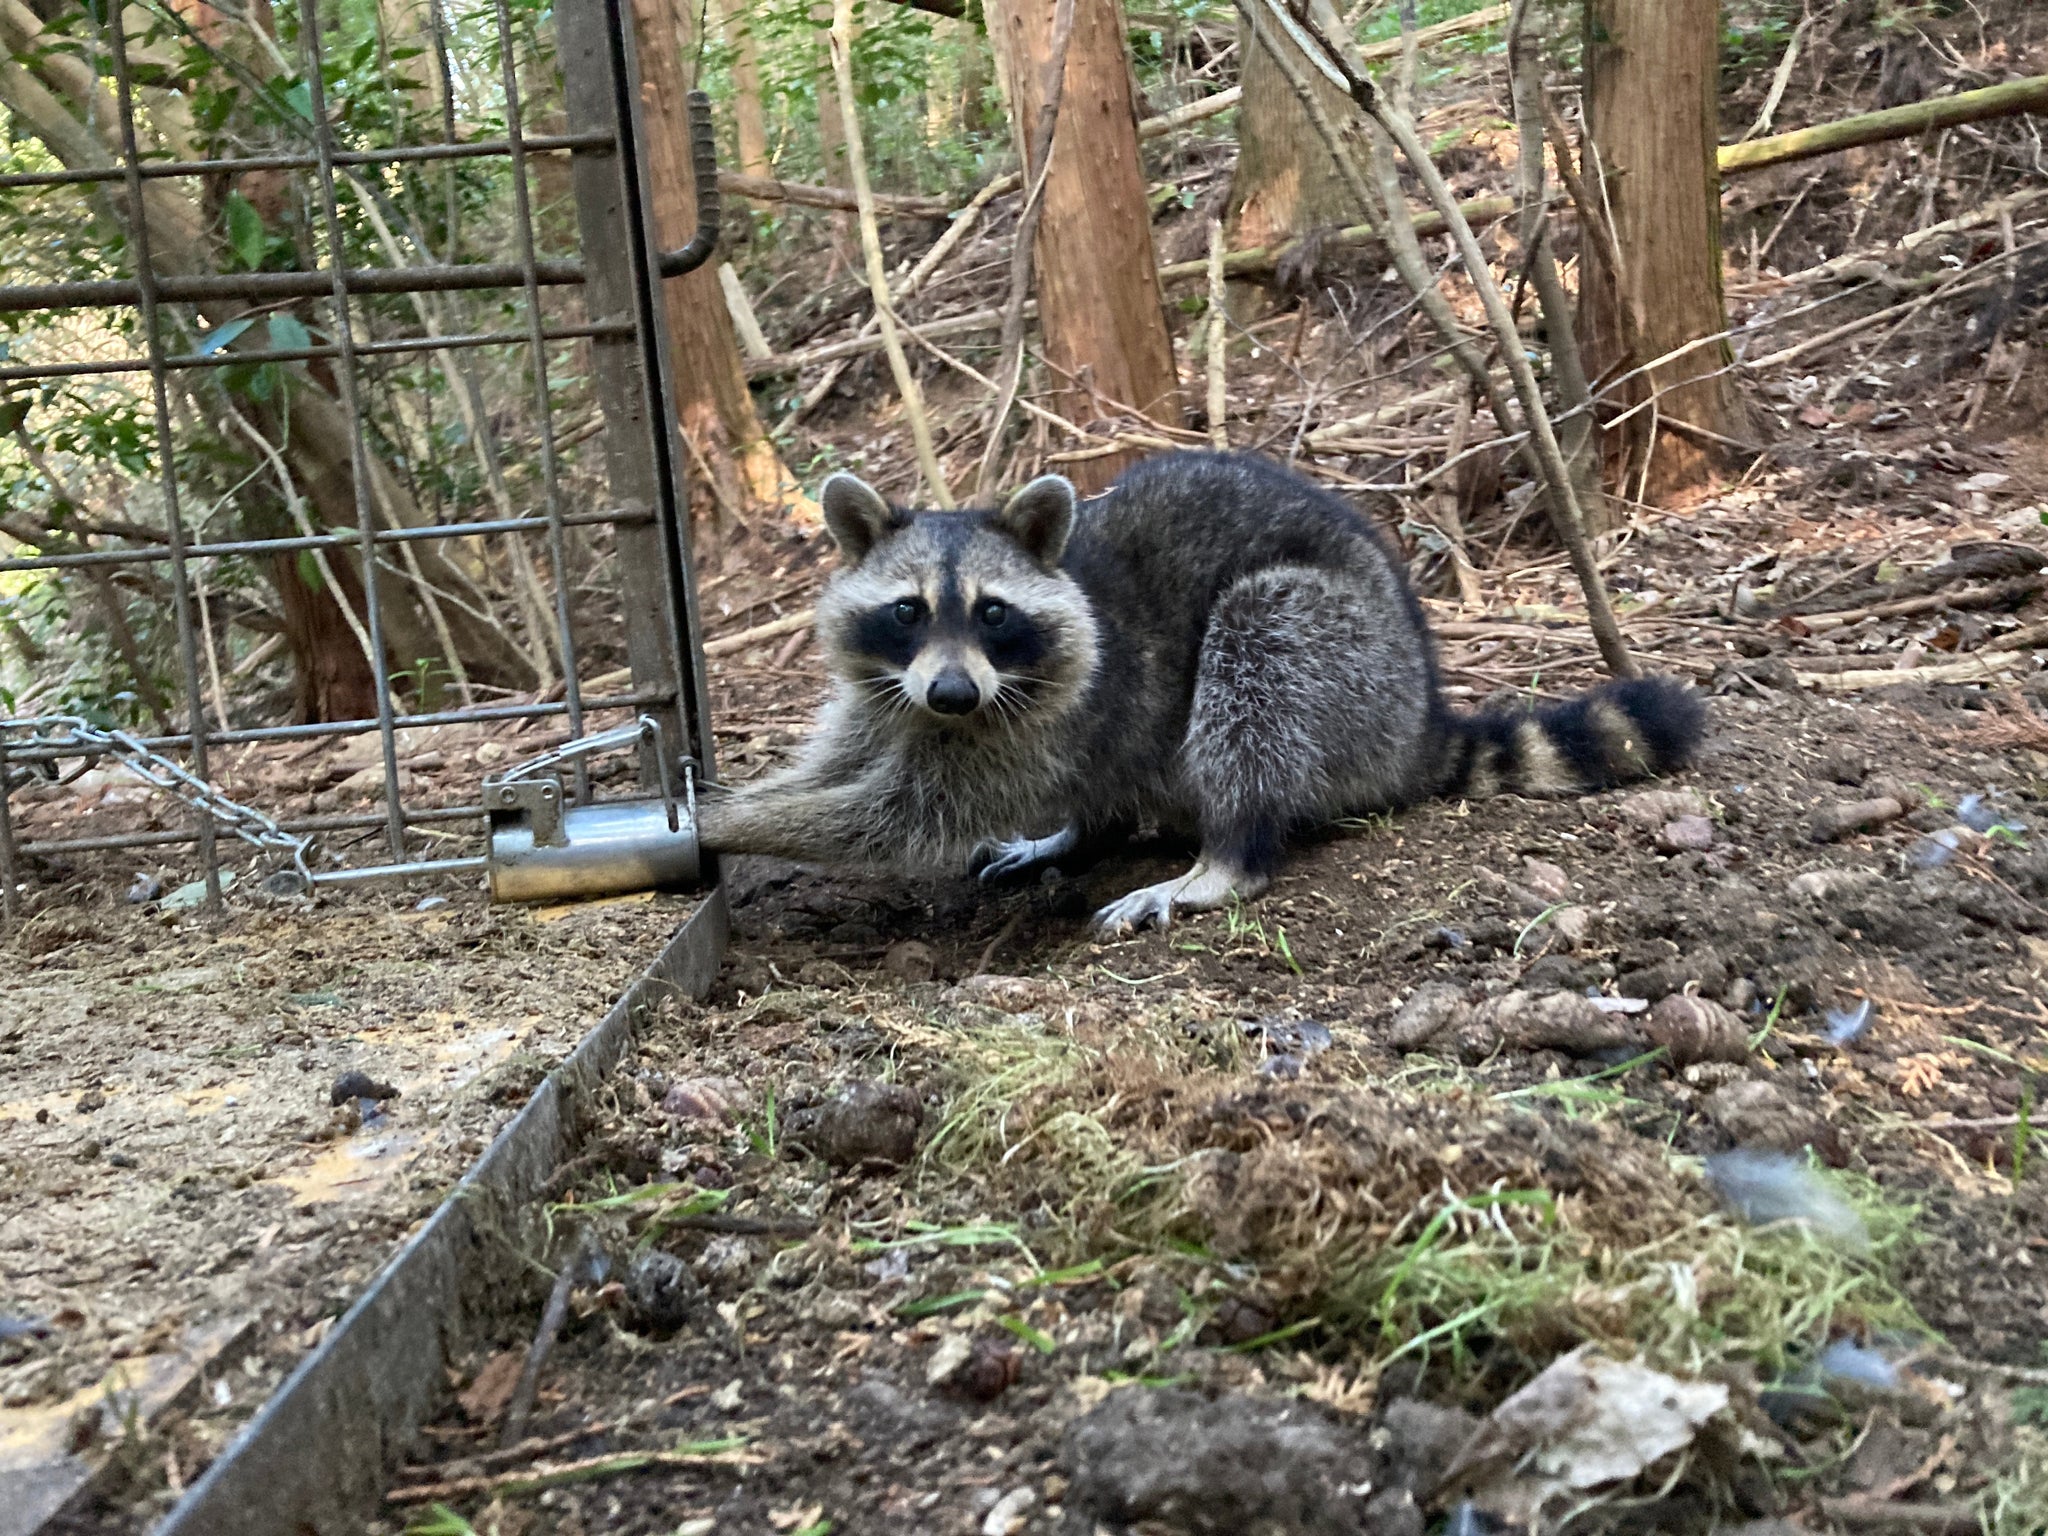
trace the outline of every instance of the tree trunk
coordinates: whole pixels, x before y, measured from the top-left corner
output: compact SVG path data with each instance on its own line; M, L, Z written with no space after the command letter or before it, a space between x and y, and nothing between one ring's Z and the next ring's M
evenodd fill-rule
M272 579L281 601L283 630L289 650L302 661L294 667L295 721L302 724L375 717L377 684L366 664L362 648L338 605L345 599L355 611L361 612L361 592L351 566L331 559L329 565L347 592L338 594L308 584L297 555L277 555L270 558Z
M736 14L727 0L707 0L707 22L720 28L734 51L731 69L734 92L733 108L740 170L744 175L769 176L773 174L768 148L765 107L762 94L760 57L751 19L743 3Z
M1264 28L1257 39L1246 39L1238 127L1240 151L1225 220L1233 248L1274 246L1323 226L1349 224L1360 214L1332 158L1311 123L1289 79L1270 53ZM1348 96L1319 72L1310 68L1307 73L1330 121L1347 123L1357 110Z
M1623 270L1609 270L1597 241L1582 242L1584 273L1579 323L1586 373L1597 381L1726 330L1717 161L1719 7L1715 0L1588 0L1585 52L1585 103L1592 162L1585 168L1604 179ZM1705 343L1609 396L1610 403L1636 404L1659 390L1655 413L1739 442L1750 435L1748 408L1731 375L1707 378L1733 361L1726 341ZM1728 454L1667 429L1653 432L1654 412L1645 409L1606 440L1630 495L1641 476L1647 496L1662 497L1710 481Z
M709 468L711 509L721 522L745 508L780 508L801 503L793 481L756 416L730 315L712 262L665 284L666 312L679 424L696 456ZM632 0L655 215L660 244L667 250L683 246L696 230L696 208L686 104L690 81L685 62L696 55L690 31L695 19L688 0Z
M1119 0L1075 0L1074 22L1035 252L1036 286L1045 358L1054 374L1054 408L1075 424L1111 422L1137 413L1178 427L1181 413L1176 366L1161 301L1125 42L1125 21ZM1029 156L1048 88L1044 72L1051 53L1055 0L987 0L991 44L1009 101L1020 156ZM1075 463L1072 478L1085 491L1099 490L1140 455L1134 451Z

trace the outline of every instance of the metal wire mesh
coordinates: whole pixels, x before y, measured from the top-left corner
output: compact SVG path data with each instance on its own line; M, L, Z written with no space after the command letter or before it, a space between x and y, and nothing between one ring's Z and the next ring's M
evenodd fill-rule
M521 752L651 712L677 753L711 757L660 310L660 280L702 262L716 236L716 180L702 98L694 100L701 231L685 251L662 253L652 241L630 23L617 0L560 0L551 36L504 0L455 13L433 0L405 70L374 6L368 69L360 7L337 22L340 0L279 0L260 74L179 7L79 9L47 44L78 61L77 136L42 134L50 165L0 174L0 228L114 230L102 275L62 277L0 285L0 418L45 495L40 522L0 521L0 667L10 604L97 604L132 676L126 697L80 701L79 668L14 666L23 683L0 716L83 715L181 761L201 781L240 771L271 786L237 794L293 831L353 845L353 861L433 869L428 842L482 820L482 807L453 790L408 791L404 744L418 731L547 727L518 741ZM219 899L221 856L214 818L87 814L64 802L15 807L0 793L0 883L8 913L40 862L111 849L194 844L210 901ZM283 718L276 690L247 702L222 682L267 644L291 657L301 714L324 712L305 682L351 643L366 665L371 703L340 718ZM353 813L279 790L280 751L374 734L381 780L376 807ZM77 747L18 723L0 730L0 784L77 775ZM213 131L175 131L205 101L193 78L167 85L161 58L170 47L263 93L221 110ZM53 425L111 410L131 427L112 467ZM309 646L294 606L326 614L327 638ZM92 625L72 623L66 641L90 649ZM594 792L579 758L575 798Z

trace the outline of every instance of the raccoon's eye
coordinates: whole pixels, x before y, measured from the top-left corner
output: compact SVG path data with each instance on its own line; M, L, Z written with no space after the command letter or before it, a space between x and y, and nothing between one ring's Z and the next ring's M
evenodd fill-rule
M999 627L1007 617L1007 606L1000 601L990 600L982 604L979 610L979 616L982 623L990 628Z
M898 623L907 626L916 624L924 614L924 606L921 601L914 599L898 600L894 607L894 615Z

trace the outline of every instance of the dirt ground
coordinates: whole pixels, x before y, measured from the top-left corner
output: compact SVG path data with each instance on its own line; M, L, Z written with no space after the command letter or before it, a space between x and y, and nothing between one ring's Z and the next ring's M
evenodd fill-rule
M1691 513L1644 515L1621 557L1646 666L1693 676L1713 697L1713 736L1696 769L1665 784L1572 800L1434 804L1311 839L1262 901L1115 944L1087 940L1085 915L1121 890L1164 876L1186 852L1157 844L1022 891L849 878L750 861L732 871L736 939L718 992L653 1033L618 1080L595 1166L555 1215L562 1233L588 1228L609 1259L580 1289L521 1449L497 1451L507 1367L533 1317L510 1324L394 1489L393 1532L442 1502L485 1532L1417 1531L1459 1502L1436 1478L1502 1396L1579 1343L1729 1382L1752 1439L1670 1464L1585 1518L1603 1529L1816 1528L1900 1517L2017 1533L2043 1512L2035 1398L2048 1378L2048 1198L2032 1128L2034 1084L2048 1067L2048 857L2039 844L2048 766L2042 676L2022 658L1998 687L1835 685L1956 624L1982 625L1973 647L2026 623L2038 576L2009 611L1929 603L1833 625L1884 583L2001 569L2039 570L2043 482L2020 474L1991 496L1962 488L1982 454L1926 488L1929 511L1866 521L1826 495L1826 471L1772 474ZM1810 1151L1869 1237L1851 1258L1775 1250L1714 1194L1701 1160L1730 1149ZM1586 677L1553 564L1511 582L1516 617L1443 623L1450 674L1478 696L1499 676L1555 693ZM722 696L748 700L743 773L777 758L816 687L760 652L727 668ZM1862 1346L1885 1361L1882 1390L1811 1386L1829 1344Z
M127 903L128 855L105 860L98 879L37 893L39 909L0 954L0 1261L7 1317L0 1350L0 1467L12 1478L75 1459L112 1466L110 1487L134 1530L202 1468L456 1182L549 1068L567 1053L690 910L692 902L655 896L567 908L497 909L452 879L271 906L231 891L225 917ZM189 1407L159 1429L143 1462L101 1409L109 1388L136 1393L146 1408L175 1395Z

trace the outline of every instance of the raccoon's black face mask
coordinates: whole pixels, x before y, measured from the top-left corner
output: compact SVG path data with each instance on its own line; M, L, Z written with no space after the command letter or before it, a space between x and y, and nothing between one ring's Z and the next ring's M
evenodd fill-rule
M829 478L820 494L825 521L846 562L819 602L819 632L832 669L873 706L945 729L1003 729L1062 712L1076 699L1096 664L1095 625L1085 596L1058 565L1076 516L1074 487L1060 476L1044 476L1018 491L998 511L915 512L893 507L851 474Z

